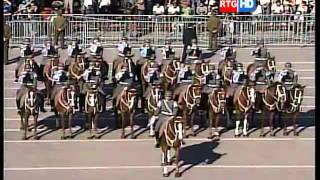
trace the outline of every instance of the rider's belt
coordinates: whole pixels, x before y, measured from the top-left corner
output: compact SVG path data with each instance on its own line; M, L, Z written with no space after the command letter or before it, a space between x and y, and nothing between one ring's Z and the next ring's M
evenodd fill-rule
M256 84L261 85L265 85L267 83L263 82L256 82Z
M161 114L168 116L173 116L173 114L171 113L165 112L161 112Z
M210 87L217 87L217 85L208 84L207 86Z
M284 82L284 84L291 85L294 83L292 82Z
M119 84L122 85L128 85L130 83L125 82L121 82L120 80Z
M265 58L255 58L255 60L260 61L265 61L267 59Z
M193 81L191 80L181 80L181 82L185 83L189 83Z

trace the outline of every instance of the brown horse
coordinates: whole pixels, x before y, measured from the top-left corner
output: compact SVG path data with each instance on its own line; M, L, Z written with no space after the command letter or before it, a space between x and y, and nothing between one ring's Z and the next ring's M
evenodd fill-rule
M116 121L122 124L122 130L121 137L122 139L125 138L125 130L127 117L129 117L131 129L131 136L132 140L134 138L133 131L133 122L135 111L136 102L136 98L137 94L136 89L125 89L127 88L123 89L119 96L117 97L116 108ZM118 120L119 113L121 116L121 122L119 121Z
M61 139L65 139L69 137L72 138L72 116L75 112L74 108L76 99L75 98L75 87L72 85L68 85L70 86L65 86L60 89L55 95L54 100L54 110L56 118L56 124L57 128L59 127L59 123L58 118L60 118L60 122L62 129L62 134ZM65 117L67 117L68 121L70 136L65 136Z
M176 164L175 173L175 177L180 177L181 175L179 171L179 163L180 155L179 153L182 141L183 141L184 134L184 124L185 120L181 117L172 117L172 118L162 125L160 129L160 145L162 153L161 155L162 159L161 165L163 166L163 175L164 177L168 177L169 175L168 171L167 166L171 164L171 160L170 151L171 147L175 152L175 166Z
M202 87L201 85L193 84L192 85L186 84L181 84L174 90L173 99L178 102L178 106L179 112L182 112L184 120L185 120L185 125L184 127L186 128L188 120L188 117L190 117L190 124L191 134L192 136L196 136L196 135L193 129L194 121L195 117L195 113L200 102L201 98L201 91ZM186 137L188 137L188 133L186 133Z
M219 132L216 132L219 124L219 119L222 114L224 114L225 110L226 99L225 95L226 93L224 89L225 88L215 88L208 96L208 100L209 109L208 107L209 119L209 134L208 138L210 139L214 136L220 136ZM215 120L215 128L214 132L212 132L213 120Z
M178 58L176 58L172 60L165 60L165 62L162 67L161 73L160 75L163 86L164 91L172 90L172 89L176 84L177 82L178 72L180 68L180 59Z
M239 137L239 127L241 119L241 116L244 116L243 125L243 136L248 136L247 132L248 128L248 117L250 110L254 107L255 101L255 92L254 88L246 84L244 85L238 86L233 97L233 102L234 108L236 112L236 120L235 137Z
M194 83L197 84L201 84L202 86L203 82L204 79L205 75L205 74L209 72L209 63L196 63L195 65L194 63L194 68L191 69L194 69L195 73L195 78Z
M158 102L162 101L161 100L161 86L157 86L157 85L155 86L151 86L151 90L147 95L146 93L145 99L146 109L148 113L149 120L150 132L149 136L154 136L154 127L153 127L156 117L155 117L158 107L157 108Z
M88 136L88 139L92 139L98 138L97 133L98 120L103 110L102 107L102 100L97 90L98 89L92 89L87 91L85 99L85 110L87 122L89 125L90 136ZM94 133L92 136L92 129L94 129Z
M230 59L227 58L227 59L220 61L218 65L218 73L222 78L223 81L226 86L229 86L231 84L232 80L232 71L235 67L236 63L234 60Z
M135 70L136 68L134 63L131 58L123 58L122 61L118 61L118 62L114 64L112 75L113 73L114 75L121 71L122 67L125 65L127 65L128 69L129 74L130 73L134 73L132 74L136 75L136 70ZM115 78L112 79L114 85L116 85L117 84Z
M299 85L301 84L295 84L297 85L293 85L293 86L289 91L288 89L287 93L286 112L292 115L293 127L294 136L298 136L298 134L296 131L297 127L296 120L299 113L303 98L305 86ZM284 126L284 128L283 135L286 136L288 135L287 128L287 124L286 120L283 120Z
M70 75L70 78L72 81L79 82L85 69L85 61L84 56L81 56L77 55L71 62L69 66L68 67L68 71Z
M275 136L273 120L276 112L280 112L284 111L285 107L286 99L286 95L284 86L279 82L275 82L268 86L264 93L262 97L262 101L263 105L262 105L264 113L269 112L269 120L270 132L270 136ZM265 114L263 114L260 127L261 129L260 135L261 137L265 136L264 131L264 122Z
M57 58L51 58L49 62L45 64L44 68L43 69L44 84L45 84L47 99L51 98L50 97L50 94L53 87L53 80L52 78L54 70L58 68L57 67L59 63L59 59Z
M21 121L21 125L20 129L25 131L22 137L22 140L26 140L27 138L27 133L29 125L28 121L30 116L33 116L34 120L34 134L33 138L35 139L39 139L39 137L37 135L37 126L39 111L39 105L40 101L37 89L29 87L28 87L23 94L20 99L16 99L16 101L20 101L20 106L19 108L17 104L17 108L21 111L18 112L20 116ZM20 91L22 90L21 88Z
M276 63L274 55L273 57L268 57L266 61L262 63L263 67L265 68L267 72L270 72L269 77L272 79L274 79L275 74L277 70L276 67ZM247 74L249 75L253 73L257 67L257 63L251 63L253 64L249 64L247 68Z
M149 85L147 78L149 70L157 70L153 67L156 62L152 61L148 61L146 62L142 65L141 70L140 76L142 88L142 94L144 94L146 90Z

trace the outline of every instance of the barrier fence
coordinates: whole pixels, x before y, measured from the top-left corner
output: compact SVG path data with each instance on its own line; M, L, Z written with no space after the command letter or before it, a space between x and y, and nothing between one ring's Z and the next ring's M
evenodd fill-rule
M99 36L104 46L113 46L117 45L122 36L127 36L132 46L139 48L145 39L149 39L156 46L163 46L165 40L170 39L174 46L182 46L183 31L189 23L193 23L196 28L199 46L204 47L208 47L209 37L207 29L207 21L210 16L170 16L166 15L162 16L134 15L80 15L75 14L71 15L65 15L68 21L65 36L66 41L76 38L80 40L80 44L87 47L95 36ZM295 15L262 15L256 16L250 15L234 15L218 16L221 19L222 25L218 38L219 44L223 46L228 45L238 46L242 47L255 45L259 40L264 39L265 45L304 46L314 46L315 42L315 15ZM53 27L52 20L56 15L41 14L37 15L36 14L28 15L21 14L4 17L12 29L12 35L11 46L20 45L24 38L31 38L34 46L41 46L47 37L53 37Z

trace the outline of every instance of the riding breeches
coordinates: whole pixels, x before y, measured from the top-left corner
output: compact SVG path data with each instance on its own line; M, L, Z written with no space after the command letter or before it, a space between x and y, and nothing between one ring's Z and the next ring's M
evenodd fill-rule
M172 116L168 116L160 113L158 117L159 117L157 121L155 123L155 131L158 132L159 132L162 125L168 121L169 121Z

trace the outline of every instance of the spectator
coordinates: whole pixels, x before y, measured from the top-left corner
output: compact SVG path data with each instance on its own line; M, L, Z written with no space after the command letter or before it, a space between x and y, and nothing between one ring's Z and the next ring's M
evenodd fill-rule
M187 16L193 15L192 14L192 9L190 5L185 5L185 3L182 7L182 13L180 14Z
M196 14L199 15L207 15L208 13L208 9L205 5L204 7L204 4L200 2L199 6L196 8Z
M283 12L283 6L279 0L277 0L275 4L273 4L271 8L272 14L282 14Z
M291 4L286 4L285 6L284 4L283 13L286 14L294 14L295 13Z
M8 0L4 0L3 5L3 11L4 15L10 15L12 12L12 3Z
M187 56L186 51L188 47L192 45L192 39L196 39L196 44L197 42L197 36L195 26L194 28L193 24L189 24L187 28L184 30L183 35L183 41L184 47L182 55L182 62L185 62L186 56Z
M137 8L138 15L144 15L145 7L145 0L137 0L136 4Z
M73 14L73 0L64 0L64 5L65 13L66 13L70 12L68 13Z
M262 6L261 6L259 1L257 1L257 5L256 9L252 12L252 15L261 15L262 13Z
M99 6L99 12L104 14L105 13L110 13L108 10L111 5L111 0L101 0Z
M94 13L93 8L93 0L84 0L83 3L83 4L85 11L86 14L93 14Z
M167 10L169 15L179 15L180 13L180 8L176 3L174 4L169 4L168 6L168 10Z
M265 14L270 14L270 2L271 4L270 0L260 0L260 4L262 8L262 13Z
M158 4L157 2L155 6L153 6L153 14L156 15L163 15L165 11L164 6L160 6L159 2Z
M64 48L64 38L65 28L67 24L67 21L65 17L63 15L62 17L62 12L60 11L58 11L58 16L53 19L54 33L54 43L57 47L58 41L59 36L60 38L60 47L63 48Z
M303 2L299 5L298 6L296 12L298 12L300 14L307 14L308 10L308 6L307 6L305 1L301 1Z
M212 12L211 15L208 20L207 26L209 33L209 49L212 49L214 53L218 48L217 41L218 34L221 24L220 19L216 16L214 12Z

